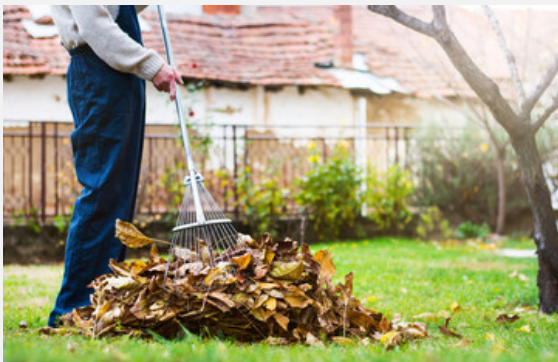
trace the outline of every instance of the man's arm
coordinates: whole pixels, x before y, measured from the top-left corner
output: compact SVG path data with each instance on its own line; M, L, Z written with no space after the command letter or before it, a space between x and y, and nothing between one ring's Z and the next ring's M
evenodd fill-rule
M111 67L121 72L132 73L143 79L151 80L158 90L170 93L171 101L175 96L175 82L182 84L181 76L171 67L153 50L147 49L129 37L115 22L106 8L101 5L79 5L69 7L78 26L79 33L96 54Z
M108 10L102 5L78 5L69 7L78 26L79 32L85 41L100 58L113 68L119 71L127 73L132 73L143 79L152 80L156 74L163 65L164 61L155 51L146 49L128 36L116 23L112 18Z

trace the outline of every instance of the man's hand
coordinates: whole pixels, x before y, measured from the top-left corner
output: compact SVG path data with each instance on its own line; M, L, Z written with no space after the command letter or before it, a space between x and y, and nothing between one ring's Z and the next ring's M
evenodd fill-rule
M157 90L165 92L170 93L170 97L171 101L174 101L176 96L176 83L183 84L182 78L176 70L167 64L164 64L159 70L152 80L152 84L153 83Z

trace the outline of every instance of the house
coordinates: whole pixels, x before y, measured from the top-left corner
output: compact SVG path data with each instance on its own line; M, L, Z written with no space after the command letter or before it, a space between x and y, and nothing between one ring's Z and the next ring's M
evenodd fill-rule
M184 93L182 102L189 115L188 120L219 143L220 153L211 157L208 168L236 168L238 155L228 152L238 138L289 138L289 143L274 143L273 149L257 142L244 142L240 151L254 163L264 166L273 154L288 161L292 159L292 148L304 149L310 138L336 139L341 136L354 137L357 160L362 167L369 161L381 169L388 167L390 154L398 158L400 148L398 128L392 134L390 127L418 124L425 121L448 122L456 126L466 121L460 109L448 106L446 99L468 98L471 93L432 41L371 13L363 6L317 6L289 7L221 5L213 6L193 6L185 13L168 13L169 30L178 69L193 91ZM3 7L3 117L4 127L22 127L28 122L59 122L60 128L70 132L72 120L66 100L65 73L69 60L67 52L61 47L48 10L37 6L9 5ZM488 26L482 15L457 7L449 7L450 19L458 22L458 34L464 35L475 55L501 83L504 90L510 83L496 40L486 35ZM148 134L176 134L176 118L174 104L148 84L147 95ZM157 14L152 8L140 14L144 45L165 55ZM297 173L285 167L287 183ZM160 173L164 169L165 161L152 162ZM425 15L424 7L410 7L419 16ZM378 137L379 141L364 141L362 135ZM41 182L36 179L21 187ZM479 26L470 28L471 21ZM45 144L46 151L54 146ZM175 148L172 159L177 159Z
M449 90L430 84L436 78L413 65L413 61L382 46L370 51L353 31L352 19L362 21L350 6L323 7L332 11L330 18L311 17L303 11L296 14L265 7L252 14L224 15L210 6L202 15L169 14L169 28L179 70L187 80L203 80L205 85L201 92L186 95L197 118L206 122L268 125L273 124L315 124L330 125L350 124L356 120L356 101L363 96L367 99L367 119L383 119L376 106L378 99L387 100L404 98L412 104L405 107L395 103L394 108L411 108L418 109L439 107L430 99L436 92L446 96ZM4 121L72 121L66 102L64 76L69 57L60 46L49 15L33 18L33 7L19 6L4 6ZM147 119L149 124L164 124L175 123L174 107L164 97L149 86ZM148 10L142 16L144 44L164 54L164 50L156 13ZM410 123L427 116L414 113L404 117L399 114L397 120Z

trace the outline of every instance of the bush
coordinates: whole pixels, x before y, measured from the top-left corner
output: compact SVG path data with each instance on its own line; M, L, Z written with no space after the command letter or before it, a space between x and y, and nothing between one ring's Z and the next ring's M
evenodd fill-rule
M442 213L455 219L456 223L467 220L477 223L494 223L497 217L498 195L498 184L495 151L490 143L486 132L469 123L464 129L454 130L429 126L416 134L416 147L412 154L413 173L416 178L413 203L420 207L437 206ZM505 175L507 204L506 213L520 215L529 209L515 158L509 146L505 164Z
M472 239L484 239L490 234L490 230L489 226L485 223L481 224L475 224L469 221L460 224L456 229L455 234L457 238L461 240Z
M364 201L367 206L368 213L367 217L376 224L378 228L382 230L394 228L401 231L412 219L412 214L409 208L409 199L413 192L414 188L411 179L410 173L401 169L399 165L394 165L386 173L380 173L373 169L368 173L366 182L367 188L363 196Z
M294 185L297 191L294 195L294 201L309 215L309 219L313 225L318 237L322 239L333 239L338 237L343 226L353 227L357 217L360 213L361 204L358 192L361 181L359 173L352 157L347 151L344 143L338 143L334 150L331 158L323 164L314 149L309 156L309 160L313 165L309 172L302 178L295 181Z
M419 239L423 240L436 239L434 238L449 239L452 235L452 230L450 229L448 220L442 217L440 210L434 206L432 207L428 207L421 209L418 215L418 219L416 229L416 234Z
M159 181L166 191L165 195L162 195L167 206L167 212L165 216L165 220L169 225L173 225L176 221L181 207L185 191L185 187L183 181L187 171L185 163L177 162L176 164L166 167L164 173Z
M288 190L280 188L277 181L277 171L272 167L267 168L261 177L260 182L253 182L252 171L247 167L241 171L236 181L238 197L238 202L236 205L240 207L245 217L244 223L250 226L255 233L262 234L269 231L276 238L277 232L279 217L286 212Z

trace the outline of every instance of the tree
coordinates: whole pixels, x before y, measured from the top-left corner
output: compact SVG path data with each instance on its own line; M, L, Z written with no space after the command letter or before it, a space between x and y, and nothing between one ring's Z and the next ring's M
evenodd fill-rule
M534 115L535 106L540 102L541 98L549 89L558 71L558 52L554 53L554 58L547 70L530 94L526 93L516 72L511 71L517 98L517 106L513 107L503 96L496 82L483 72L467 53L449 26L444 5L432 6L433 18L429 23L410 15L393 5L371 5L367 8L373 12L390 18L398 23L435 40L445 53L455 68L479 98L486 106L493 117L505 130L517 157L522 179L533 216L534 239L537 249L539 266L537 281L539 289L539 309L545 313L553 313L558 311L558 230L551 201L551 195L544 176L541 158L535 139L536 133L540 128L558 108L558 92L551 93L551 100L539 115ZM512 68L516 68L512 54L506 54L508 63Z

